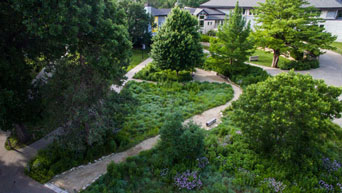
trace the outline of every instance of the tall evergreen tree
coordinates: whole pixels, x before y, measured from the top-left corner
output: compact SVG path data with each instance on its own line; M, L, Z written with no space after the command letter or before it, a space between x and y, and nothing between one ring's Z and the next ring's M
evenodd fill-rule
M272 67L278 67L279 56L289 52L298 53L309 52L309 55L314 56L318 56L323 53L319 49L331 49L331 44L336 38L329 33L324 32L324 28L319 27L319 24L324 23L323 19L319 18L319 11L313 7L307 6L308 3L304 0L289 0L285 1L279 0L266 0L266 3L260 3L260 7L257 8L256 21L260 24L256 26L256 31L255 35L258 40L260 46L269 48L273 50L273 58Z
M151 54L152 57L158 66L162 69L168 69L175 70L177 73L182 70L190 70L203 62L203 54L202 47L200 43L200 35L198 31L198 22L196 18L191 15L188 11L180 9L181 8L177 7L173 8L166 21L153 39Z
M250 31L251 33L250 25L242 15L242 11L239 7L239 5L237 1L234 11L230 13L228 21L227 18L222 26L220 27L217 33L217 39L213 38L211 40L211 44L209 49L211 56L208 61L210 63L214 65L219 71L223 73L232 72L232 70L237 70L238 68L243 66L244 62L248 60L248 56L254 52L254 43L252 39L250 39Z

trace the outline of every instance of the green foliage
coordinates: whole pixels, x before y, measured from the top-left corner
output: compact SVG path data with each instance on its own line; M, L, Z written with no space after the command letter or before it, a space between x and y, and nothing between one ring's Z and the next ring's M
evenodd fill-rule
M14 124L21 124L35 122L39 117L40 112L42 108L40 104L41 102L36 89L31 83L34 77L33 74L34 69L39 69L40 67L37 61L42 52L46 52L53 47L48 45L36 34L31 34L29 30L23 23L24 19L22 12L16 10L16 6L21 3L15 1L1 1L0 4L0 37L1 35L0 44L0 98L0 130L8 130L12 129Z
M30 161L29 166L26 172L29 176L38 181L43 183L49 180L54 176L73 167L92 161L104 155L121 150L128 147L122 147L123 141L128 141L129 140L124 138L118 133L123 126L126 114L133 113L135 105L137 105L136 100L126 91L122 91L119 96L116 92L111 92L102 103L99 109L91 109L94 111L96 122L89 122L92 129L95 129L88 132L92 133L86 142L81 132L80 134L75 128L76 131L72 133L70 132L62 137L62 144L61 140L57 140L45 149L38 152L38 155L34 159ZM78 140L74 139L76 134L77 134ZM87 141L91 141L91 145L89 145Z
M200 35L198 32L198 22L196 18L191 15L189 11L183 10L178 7L171 9L171 12L166 19L166 21L161 28L153 38L152 50L151 51L151 56L154 60L159 68L164 70L167 69L175 70L178 76L178 72L184 70L191 70L197 65L203 62L202 59L203 54L202 49L200 42Z
M288 70L292 69L297 70L308 70L316 68L320 67L319 66L319 61L317 60L301 60L299 61L288 61L283 63L279 65L279 68L283 70Z
M210 36L205 34L201 34L201 42L210 42L211 37Z
M141 48L142 43L143 44L148 45L151 43L151 34L148 29L149 24L151 23L151 19L149 15L147 13L144 8L144 4L139 2L128 0L120 0L119 3L119 7L124 9L126 13L128 33L129 33L133 46Z
M217 32L214 30L209 30L207 33L208 36L216 36Z
M193 82L182 83L172 82L159 84L131 82L129 82L125 87L140 104L135 108L136 112L126 116L124 125L120 135L126 136L132 140L128 143L135 143L136 141L140 141L148 137L157 135L159 131L166 119L166 114L177 112L181 112L181 115L186 119L196 114L198 114L206 110L223 104L232 99L233 93L231 86L226 84L213 83L203 82L205 83Z
M148 65L140 71L134 75L134 78L139 79L151 81L156 81L160 82L169 81L178 81L182 82L191 81L192 79L191 72L189 71L180 71L177 76L176 72L171 70L162 70L155 65L155 63L152 63Z
M72 167L92 161L97 158L112 152L116 152L124 150L136 144L149 137L157 135L164 122L165 122L167 113L179 111L186 118L210 108L223 104L232 99L233 95L233 90L229 85L213 83L202 83L192 82L184 84L178 83L173 83L158 85L147 83L128 82L125 88L121 91L119 95L113 92L107 97L103 104L95 113L103 116L96 116L96 125L90 125L97 130L90 136L94 136L98 140L91 145L86 144L82 137L79 137L79 144L76 144L75 140L69 140L69 136L64 136L66 143L64 144L57 142L51 145L46 149L42 151L30 162L27 174L36 180L43 183L49 180L55 175L60 173Z
M322 81L314 80L311 76L296 74L293 71L288 73L284 73L261 82L247 87L237 102L233 103L234 112L232 119L236 125L241 128L251 148L268 156L275 156L280 160L297 162L307 158L317 157L319 153L323 151L322 147L328 140L336 138L337 126L330 121L334 118L341 117L342 102L337 99L342 93L341 89L328 86Z
M217 38L212 38L210 42L210 46L209 50L211 55L208 61L222 70L219 71L231 72L242 67L244 62L248 60L248 56L250 56L254 51L253 49L254 45L253 41L249 37L251 31L249 21L247 24L246 18L242 16L242 10L238 7L238 3L237 1L234 11L229 14L229 20L225 20L223 26L219 27L217 34Z
M268 0L264 3L260 3L260 5L257 9L257 21L260 25L256 25L256 31L254 35L258 41L260 46L269 48L273 50L274 56L272 64L272 67L278 67L279 56L288 52L306 52L313 58L323 53L319 49L331 49L331 43L335 41L336 37L327 32L324 31L325 29L318 26L325 21L319 17L319 11L315 8L307 5L308 3L303 0L291 0L287 1L277 0Z
M6 150L18 149L22 147L23 147L25 146L21 143L20 142L15 136L9 136L6 140L4 145Z
M204 134L203 130L198 126L191 123L185 126L182 125L183 121L182 117L180 113L176 113L166 117L166 121L160 131L161 143L160 141L159 147L162 152L163 157L168 160L170 166L176 163L190 163L194 162L197 158L203 154L204 150Z

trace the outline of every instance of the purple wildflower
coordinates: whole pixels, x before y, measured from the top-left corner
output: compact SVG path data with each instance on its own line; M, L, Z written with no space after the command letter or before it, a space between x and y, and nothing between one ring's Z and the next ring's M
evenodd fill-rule
M241 135L243 133L239 130L235 132L237 133L235 134Z
M334 188L333 185L331 185L322 180L320 180L319 183L321 188L325 189L327 192L334 192Z
M323 166L329 173L334 172L340 169L341 167L341 163L340 163L336 160L332 161L328 158L324 158L322 159L323 163Z
M275 192L283 192L286 187L286 185L279 181L279 182L277 181L273 178L265 178L264 180L264 184L265 182L268 186L270 188Z
M197 158L198 163L198 167L200 168L204 168L205 166L209 164L209 162L208 158L204 157L200 157L202 158Z
M179 189L184 189L191 190L196 188L200 188L202 185L202 183L198 176L197 171L191 172L188 169L187 171L179 175L178 175L174 178L175 184Z

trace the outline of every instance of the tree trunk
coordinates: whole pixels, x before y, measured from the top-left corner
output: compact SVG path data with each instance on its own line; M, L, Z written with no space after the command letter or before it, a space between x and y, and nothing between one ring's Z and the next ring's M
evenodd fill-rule
M17 136L20 143L25 143L30 140L30 136L28 132L27 133L27 129L24 125L20 124L15 124L16 136Z
M272 50L274 51L272 65L273 68L278 68L279 57L280 55L280 50Z
M178 77L179 73L177 69L176 71L176 75L178 79Z

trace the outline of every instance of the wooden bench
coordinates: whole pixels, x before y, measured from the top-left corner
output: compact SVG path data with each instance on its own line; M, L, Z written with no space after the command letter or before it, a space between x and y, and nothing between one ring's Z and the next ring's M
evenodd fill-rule
M258 61L259 59L259 57L257 56L250 56L249 59L249 61Z
M216 118L211 119L210 121L206 122L206 126L209 127L215 123L216 123Z

